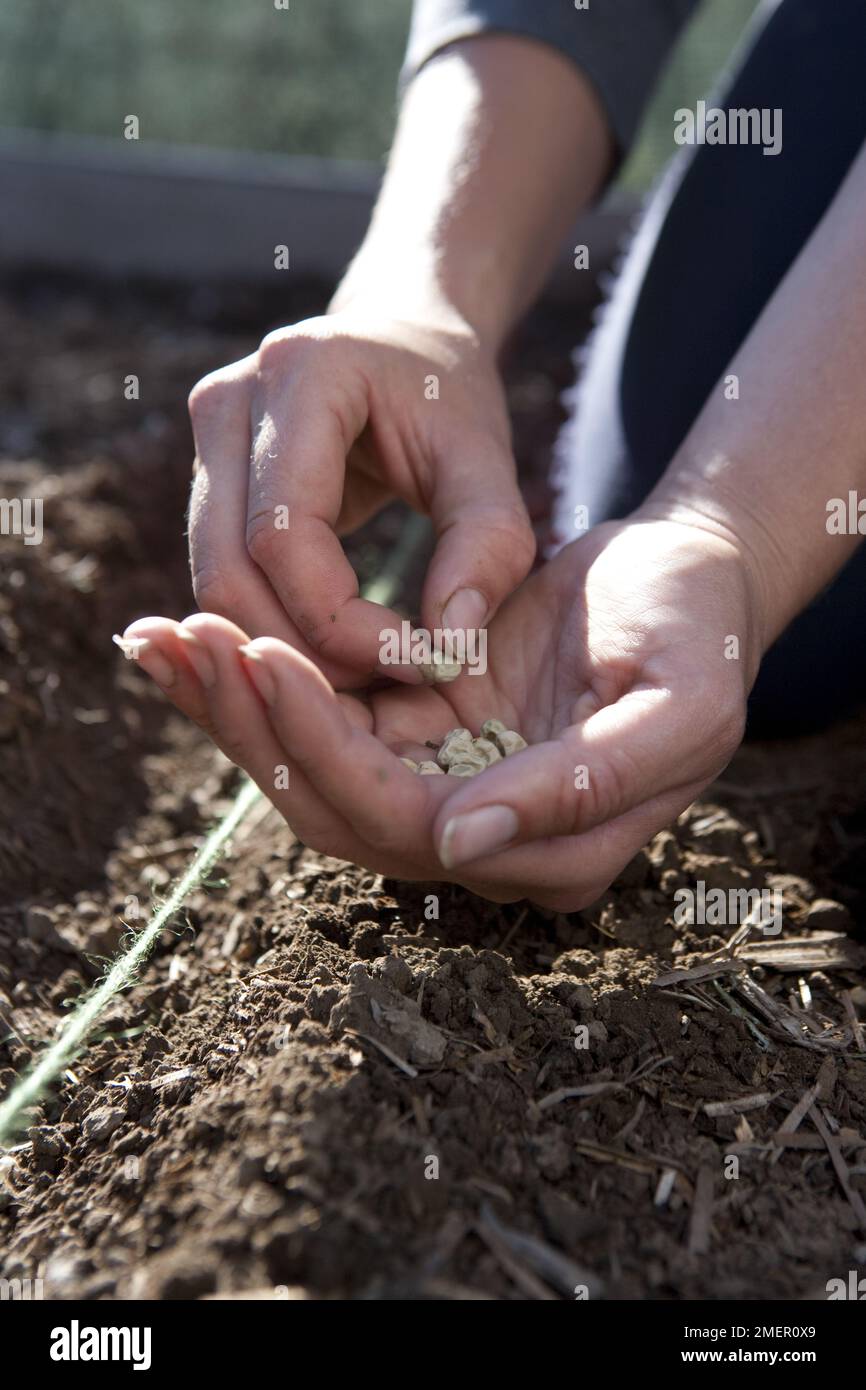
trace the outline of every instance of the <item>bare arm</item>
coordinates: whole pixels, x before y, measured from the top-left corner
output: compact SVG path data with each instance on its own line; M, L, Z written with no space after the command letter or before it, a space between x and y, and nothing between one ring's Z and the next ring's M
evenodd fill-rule
M399 314L408 305L439 320L452 309L494 351L512 323L535 297L574 218L598 194L613 160L613 139L594 89L567 58L541 44L512 36L489 35L455 44L429 63L411 83L403 106L384 185L367 237L335 297L334 308L382 296Z
M197 385L190 402L199 465L190 506L190 543L195 593L201 607L231 619L253 635L279 636L317 660L333 681L343 687L364 683L374 671L411 680L417 672L379 666L382 631L399 626L399 615L363 599L339 540L395 496L430 516L438 538L422 595L423 626L482 627L531 568L535 539L518 489L505 402L494 356L502 336L541 284L567 225L602 184L613 147L599 102L575 66L559 53L533 40L489 35L455 44L424 66L408 89L384 189L370 231L327 315L271 332L252 356L212 374ZM441 386L434 401L424 389L432 375ZM292 519L279 530L277 516Z
M700 522L736 540L756 577L762 597L763 650L847 562L863 535L828 533L827 501L853 490L866 497L866 394L863 380L866 340L866 149L862 150L838 194L725 373L739 377L739 400L726 399L723 381L718 384L644 510Z

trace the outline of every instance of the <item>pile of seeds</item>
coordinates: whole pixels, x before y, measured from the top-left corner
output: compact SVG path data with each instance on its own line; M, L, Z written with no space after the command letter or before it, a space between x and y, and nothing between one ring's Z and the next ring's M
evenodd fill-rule
M482 724L480 736L474 738L467 728L455 728L447 733L436 754L436 761L426 760L419 763L405 757L400 760L419 775L438 775L445 774L463 777L473 776L500 759L515 754L528 746L519 733L507 729L501 721L489 718Z

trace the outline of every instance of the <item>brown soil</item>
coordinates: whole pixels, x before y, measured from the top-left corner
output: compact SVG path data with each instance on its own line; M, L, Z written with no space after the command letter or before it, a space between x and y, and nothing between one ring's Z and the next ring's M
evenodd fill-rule
M166 933L136 987L112 1006L57 1095L46 1101L0 1182L0 1276L45 1279L49 1298L184 1298L257 1291L261 1296L403 1298L573 1298L576 1284L611 1298L822 1298L825 1283L865 1260L866 1066L851 1019L866 1012L858 931L866 925L864 720L807 741L746 747L718 785L639 856L595 908L570 917L488 904L450 887L393 883L306 850L272 812L253 814L176 929ZM247 351L267 325L256 300L17 284L0 299L0 368L12 391L0 438L0 494L45 497L45 543L3 540L0 567L0 1092L48 1039L117 946L137 904L145 917L235 794L238 773L111 648L110 634L141 613L190 611L182 522L191 453L182 402L198 374ZM746 1005L731 976L657 988L661 972L698 965L723 946L729 929L674 925L672 890L700 878L715 887L774 886L785 892L785 937L842 929L852 941L825 969L749 967L776 1007L811 999L812 1026L793 1035ZM544 473L568 371L568 325L547 315L528 328L510 380L519 454L540 528L547 513ZM390 513L354 547L359 573L370 572L401 523ZM820 1073L820 1091L792 1146L775 1149L768 1141ZM275 322L319 309L322 291L313 285L267 311ZM744 1115L707 1113L705 1106L761 1092L769 1098ZM141 376L141 402L123 400L122 376ZM826 1019L838 1027L835 1050L818 1037ZM665 1171L669 1197L653 1202Z

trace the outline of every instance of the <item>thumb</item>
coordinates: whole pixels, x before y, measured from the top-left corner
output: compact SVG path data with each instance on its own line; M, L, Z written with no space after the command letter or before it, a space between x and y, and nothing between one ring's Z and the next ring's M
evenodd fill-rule
M427 629L446 628L461 630L484 627L504 601L528 574L535 556L536 542L518 486L512 452L491 439L463 438L452 456L439 467L429 510L438 541L427 571L422 598L422 619Z
M702 727L696 707L682 712L666 691L640 687L578 725L573 725L552 740L534 745L489 767L479 777L470 779L438 810L434 832L441 862L449 869L516 844L524 844L549 837L578 836L614 820L645 803L677 790L683 793L683 807L729 759L721 754L714 765L700 736L690 739L687 731L710 727L705 715Z

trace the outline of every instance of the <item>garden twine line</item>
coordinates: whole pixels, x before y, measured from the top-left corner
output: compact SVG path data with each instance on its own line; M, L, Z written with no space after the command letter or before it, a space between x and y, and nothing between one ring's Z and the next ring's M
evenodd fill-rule
M136 972L154 946L161 932L182 906L187 896L201 884L226 843L261 795L259 788L245 777L243 784L226 816L209 835L146 929L141 932L126 951L116 957L104 979L87 995L65 1022L56 1041L49 1046L37 1063L18 1080L0 1107L0 1153L8 1147L7 1142L23 1127L25 1113L38 1102L82 1048L93 1024L113 996L134 983ZM423 517L413 514L408 519L388 562L378 577L362 588L362 597L385 606L390 606L417 553L429 534L429 525Z

